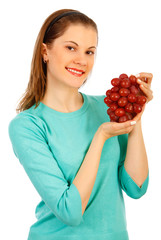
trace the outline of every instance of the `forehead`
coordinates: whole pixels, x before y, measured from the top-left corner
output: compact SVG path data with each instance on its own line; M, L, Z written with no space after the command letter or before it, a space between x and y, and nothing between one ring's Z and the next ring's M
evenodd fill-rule
M56 39L58 43L65 41L74 41L80 45L83 44L91 44L92 47L94 45L97 46L97 34L96 30L92 27L91 26L87 26L80 24L75 24L77 25L71 24L67 29L62 36Z

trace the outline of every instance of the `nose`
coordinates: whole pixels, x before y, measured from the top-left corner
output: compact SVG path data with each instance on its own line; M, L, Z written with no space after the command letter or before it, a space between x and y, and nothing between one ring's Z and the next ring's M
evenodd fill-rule
M75 59L73 61L74 63L79 65L86 66L87 65L87 61L86 56L82 53L83 54L79 53L76 57L75 55Z

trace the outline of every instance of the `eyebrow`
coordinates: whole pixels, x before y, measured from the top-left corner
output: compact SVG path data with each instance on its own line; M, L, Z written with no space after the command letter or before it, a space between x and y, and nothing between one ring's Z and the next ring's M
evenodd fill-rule
M79 46L76 42L72 41L66 41L64 42L69 42L73 43L78 46ZM87 49L95 48L96 50L96 47L94 46L92 46Z

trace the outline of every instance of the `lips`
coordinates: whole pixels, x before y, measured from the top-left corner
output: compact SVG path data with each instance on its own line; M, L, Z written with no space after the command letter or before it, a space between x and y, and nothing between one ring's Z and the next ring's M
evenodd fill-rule
M84 73L84 71L83 70L79 70L79 71L72 68L66 68L67 71L71 74L77 77L81 77Z
M84 73L85 71L78 69L74 68L70 68L66 67L66 69L71 69L79 72Z

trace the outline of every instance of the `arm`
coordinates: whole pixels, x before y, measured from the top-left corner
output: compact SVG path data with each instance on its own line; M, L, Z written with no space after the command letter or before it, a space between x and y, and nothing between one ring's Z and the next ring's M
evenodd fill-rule
M141 125L141 121L142 120L138 121L134 128L132 132L129 133L128 140L127 151L125 160L124 165L125 168L128 173L140 188L141 186L147 177L148 173L148 161L145 147L143 137Z
M134 119L137 123L132 131L130 132L127 141L127 136L118 136L119 141L121 150L121 158L119 169L119 178L121 186L128 195L133 198L138 198L142 196L146 191L148 186L149 176L148 161L144 143L142 131L141 126L141 117L144 111L145 107L144 105L142 112L136 115ZM153 99L153 92L151 89L151 84L153 76L151 73L145 73L143 72L137 75L137 83L139 84L142 91L147 98L147 103ZM127 153L126 151L127 148ZM125 163L124 161L125 158Z
M118 169L118 176L119 182L121 187L128 196L134 199L137 199L143 196L146 192L148 187L149 179L149 173L148 175L141 187L137 185L137 184L134 180L128 173L126 170L124 165L126 157L128 141L129 134L118 135L118 140L120 147L120 159ZM135 157L135 152L134 155Z
M97 174L98 169L101 156L101 153L105 142L101 134L101 128L98 128L98 129L95 135L94 136L90 146L87 153L79 170L74 180L73 179L73 183L77 188L80 194L82 202L82 216L84 212L91 194L95 181Z
M119 134L124 134L130 132L133 128L132 124L131 126L131 121L127 121L129 122L122 123L106 122L104 123L100 126L95 134L88 151L80 168L73 182L77 188L80 194L82 202L82 216L84 212L89 199L94 185L98 169L101 156L102 149L105 142L107 140L111 137L116 136Z
M142 112L135 117L135 120L137 120L137 123L134 128L129 134L128 139L127 152L125 161L124 166L126 170L129 174L140 187L141 187L146 178L147 178L149 170L148 167L148 161L145 147L143 137L141 125L141 117L144 111L145 107L145 105L142 111ZM153 76L151 73L144 73L144 72L137 75L138 78L137 81L140 87L144 94L147 98L147 102L151 101L153 98L153 92L151 89L151 84Z
M10 122L9 127L9 136L12 144L13 150L16 156L19 160L33 185L42 199L46 205L53 213L56 217L66 225L75 226L79 225L82 219L82 208L80 195L77 189L74 184L69 184L60 168L59 167L57 161L51 151L46 138L45 133L45 127L44 123L40 119L29 114L29 115L18 116Z

